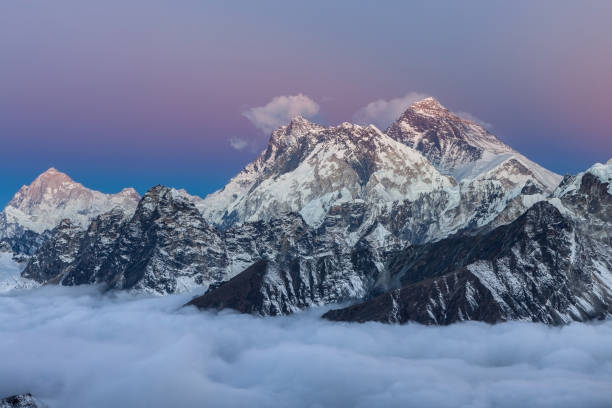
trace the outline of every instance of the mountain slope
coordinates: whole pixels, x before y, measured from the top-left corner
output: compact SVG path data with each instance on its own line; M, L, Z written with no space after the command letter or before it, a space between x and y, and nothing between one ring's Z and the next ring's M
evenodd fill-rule
M446 324L463 320L480 320L491 322L506 320L528 320L554 324L588 320L608 316L612 311L612 196L609 190L612 181L609 164L595 166L559 187L556 198L539 202L512 223L472 237L461 236L448 238L435 243L409 248L390 258L385 275L378 283L380 289L398 288L360 304L327 313L325 317L333 320L399 322L416 321L427 324Z
M325 317L335 320L400 322L413 321L429 324L445 324L465 320L480 320L491 322L506 320L528 320L557 324L578 320L582 321L605 316L612 310L612 249L610 245L611 222L606 220L612 215L612 197L608 192L609 183L585 173L575 194L538 202L509 224L493 228L478 228L473 235L459 234L436 242L405 247L376 219L363 231L363 207L355 203L345 203L332 209L314 235L313 247L319 254L319 265L313 268L308 252L285 251L274 259L263 258L228 281L212 286L205 294L191 301L190 305L205 309L233 308L242 312L263 315L289 314L309 306L360 298L365 299L384 293L365 302L339 311L330 311ZM536 200L541 194L533 184L528 184L521 193ZM348 246L346 237L355 232L360 239ZM574 212L585 213L580 219L568 216ZM409 212L399 219L419 218ZM329 241L339 244L330 252Z

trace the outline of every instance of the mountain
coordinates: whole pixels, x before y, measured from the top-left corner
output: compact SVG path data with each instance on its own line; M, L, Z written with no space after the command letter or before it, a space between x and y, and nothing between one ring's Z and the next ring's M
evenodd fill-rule
M538 202L512 223L475 236L462 236L452 237L433 243L406 249L391 257L388 263L387 274L379 284L381 290L384 286L392 290L362 303L343 309L330 311L323 316L332 320L398 322L416 321L427 324L447 324L464 320L480 320L488 322L511 320L525 320L556 324L607 317L612 311L612 162L605 165L597 164L585 172L573 177L567 177L549 200Z
M219 191L203 199L160 185L146 192L134 210L116 206L84 221L63 218L54 229L45 231L45 240L22 272L23 279L40 284L100 284L109 289L136 291L162 295L209 286L206 292L188 304L204 309L230 308L259 315L284 315L314 306L353 301L363 303L325 315L334 320L403 322L412 320L430 324L445 324L468 319L495 321L525 319L555 324L606 316L610 305L611 223L609 165L596 165L582 174L567 177L554 189L551 180L561 178L535 165L472 122L457 118L432 99L412 105L397 123L421 123L423 136L414 149L395 133L393 137L371 126L343 125L323 127L298 117L274 132L265 151ZM471 168L458 180L446 173L452 168ZM417 149L425 140L438 140L439 149Z
M535 182L549 192L553 190L561 180L560 176L545 169L525 157L502 142L480 125L472 121L461 118L444 107L434 98L430 97L414 103L386 130L386 134L395 140L421 152L441 173L452 176L458 181L474 178L510 160L514 160L527 170Z
M605 316L612 311L612 247L610 243L612 207L612 196L608 191L610 180L592 174L608 174L596 165L583 174L568 179L567 183L559 187L560 196L539 201L510 223L495 227L484 226L469 234L461 233L438 241L405 247L392 239L392 235L381 224L371 227L353 246L342 244L342 232L350 230L356 209L347 204L342 207L353 216L345 217L333 209L315 233L317 237L341 243L338 248L346 252L344 268L330 261L327 268L314 270L305 265L306 253L285 252L282 258L262 259L228 281L212 285L206 293L187 304L204 309L232 308L242 312L263 315L287 314L310 306L353 299L365 299L364 303L328 313L324 317L334 320L400 322L415 321L427 324L445 324L465 320L481 320L489 322L508 320L527 320L558 324L576 320L583 321ZM352 282L353 291L346 291L338 296L330 296L330 287L347 287L346 282ZM532 183L525 187L524 196L541 197L541 193ZM319 240L315 247L327 249ZM363 225L358 219L353 225Z
M124 289L137 289L160 294L172 293L190 277L202 279L207 273L206 265L215 261L216 231L209 228L192 202L175 190L156 185L140 201L133 215L117 208L96 217L85 231L76 227L66 219L53 231L51 236L29 262L21 275L41 283L56 283L68 285L103 283L113 288Z
M259 220L268 220L284 213L299 212L310 226L317 227L332 210L352 205L352 212L359 208L361 224L349 238L349 244L359 241L359 234L378 224L396 239L412 244L440 239L459 231L475 230L494 221L496 226L510 222L521 214L538 199L542 199L556 187L562 177L544 169L513 150L477 124L455 116L432 97L413 104L384 134L373 126L358 126L347 123L326 128L299 117L273 132L266 150L220 190L201 200L193 200L208 222L221 228Z
M52 231L51 236L31 259L22 274L23 277L44 284L74 285L96 283L115 289L136 290L160 295L188 291L198 286L230 279L254 263L265 260L284 270L296 267L309 276L307 280L310 289L301 292L289 300L280 300L272 306L285 311L316 304L323 304L364 295L365 281L375 274L370 271L363 271L351 248L342 238L350 227L342 215L332 216L317 229L308 226L298 213L289 213L269 221L259 221L221 230L206 223L192 202L180 191L157 185L144 195L132 217L127 219L119 209L103 214L94 219L85 232L66 219Z
M281 127L272 133L267 149L254 161L235 177L221 190L206 197L199 206L208 222L224 227L245 222L274 219L279 213L300 212L308 224L314 226L319 224L332 206L345 202L363 201L371 205L404 200L415 200L424 193L451 188L456 184L451 178L442 175L418 152L391 139L372 125L364 127L347 123L327 128L314 124L298 116L289 125Z
M88 189L81 184L73 181L68 175L51 168L39 176L28 186L24 186L19 190L0 214L0 241L8 242L14 252L19 253L31 254L44 242L46 233L54 228L64 219L68 219L73 223L81 228L86 228L94 217L115 207L121 208L128 212L134 210L140 198L137 192L131 188L127 188L116 194L105 194L98 191Z

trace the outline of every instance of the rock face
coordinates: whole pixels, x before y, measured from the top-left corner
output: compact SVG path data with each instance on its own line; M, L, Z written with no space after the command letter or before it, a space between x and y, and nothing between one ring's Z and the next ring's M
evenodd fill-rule
M24 394L16 395L0 399L0 408L45 408L46 406L31 395L30 393Z
M80 239L79 248L77 254L72 261L61 275L61 283L65 285L75 285L97 283L100 271L105 261L110 255L115 247L124 226L127 222L128 216L122 209L116 208L109 212L100 215L93 220L86 232L77 232Z
M158 185L148 192L141 201L133 217L124 227L112 251L103 263L97 275L97 280L102 280L117 289L148 289L153 288L160 293L173 293L184 278L200 275L201 279L212 280L217 272L214 268L223 256L221 241L214 228L209 227L193 204L175 191Z
M51 233L51 238L44 243L34 257L28 263L22 274L23 277L29 279L42 283L44 282L55 283L60 279L64 270L74 262L77 256L84 233L80 227L74 224L70 220L64 219Z
M132 218L127 219L117 210L97 217L86 231L81 231L66 220L54 230L52 237L30 261L22 275L42 283L59 283L65 285L92 283L104 284L113 289L129 289L158 294L165 294L191 290L197 286L229 279L257 261L270 260L271 269L294 265L310 285L319 287L317 292L301 292L291 298L279 298L278 310L285 311L364 295L366 275L376 276L372 271L362 271L353 261L353 248L345 243L344 237L350 228L351 213L334 215L317 229L308 226L299 214L290 213L273 220L249 223L223 230L208 225L191 201L180 192L166 187L157 186L145 194Z
M32 255L48 237L48 232L57 226L62 220L67 219L82 229L86 228L94 217L115 207L120 208L127 212L134 211L140 198L134 189L128 188L116 194L104 194L100 192L88 189L81 184L73 181L65 174L51 168L38 177L28 186L23 186L16 194L0 214L0 241L6 241L15 253L19 254Z
M377 292L392 290L367 301L347 308L328 312L324 317L332 320L398 322L416 321L427 324L447 324L464 320L482 320L488 322L511 320L525 320L556 324L607 317L612 311L612 249L610 238L612 234L612 196L609 191L610 176L596 176L601 165L595 167L560 186L554 199L538 202L512 223L475 236L458 236L401 251L389 258L386 272L376 284Z
M199 283L218 280L224 277L224 255L220 237L217 230L208 226L192 202L175 190L157 185L146 194L131 217L118 208L96 217L85 232L76 228L65 228L69 221L62 222L49 239L26 266L23 275L42 283L59 283L65 285L96 283L119 289L136 289L160 294L173 293L180 290L179 285L193 283L184 281L192 279ZM33 272L39 270L46 271L45 274ZM55 245L62 241L64 245Z

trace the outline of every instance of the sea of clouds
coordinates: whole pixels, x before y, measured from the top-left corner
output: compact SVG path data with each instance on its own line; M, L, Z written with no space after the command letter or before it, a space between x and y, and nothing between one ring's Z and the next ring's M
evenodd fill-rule
M52 407L271 407L275 406L318 407L608 407L612 406L612 321L571 325L559 328L520 322L492 325L471 322L444 327L427 327L418 325L348 324L330 322L319 319L322 309L289 317L264 318L228 313L208 313L181 307L191 296L187 295L147 298L124 294L101 294L93 287L45 287L0 294L0 397L29 391Z

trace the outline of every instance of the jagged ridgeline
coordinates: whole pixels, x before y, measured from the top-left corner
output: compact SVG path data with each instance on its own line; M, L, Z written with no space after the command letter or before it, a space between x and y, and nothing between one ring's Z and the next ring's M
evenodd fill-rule
M157 185L139 199L131 189L110 197L88 190L53 169L19 192L0 216L0 237L9 249L29 259L21 278L41 284L101 284L110 289L133 290L161 295L211 287L191 304L206 309L232 308L245 313L280 316L310 307L352 301L358 304L325 315L332 320L397 322L416 321L428 324L446 324L462 320L498 321L520 319L556 324L602 317L610 313L611 273L611 163L595 165L582 174L562 178L527 159L474 122L459 118L431 97L415 103L386 130L347 123L326 128L299 117L273 132L264 152L220 190L203 199L181 191Z

